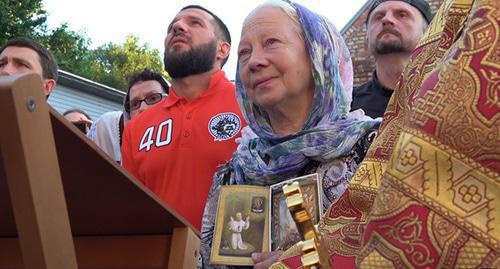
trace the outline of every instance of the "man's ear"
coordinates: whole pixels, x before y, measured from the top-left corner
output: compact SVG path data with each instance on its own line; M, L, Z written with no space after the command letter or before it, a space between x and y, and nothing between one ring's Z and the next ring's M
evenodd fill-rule
M222 41L220 41L219 44L216 55L216 60L221 62L229 56L231 46L228 42ZM222 69L222 66L221 67Z
M56 82L54 79L45 79L44 82L44 91L46 96L48 97L54 88L55 88Z

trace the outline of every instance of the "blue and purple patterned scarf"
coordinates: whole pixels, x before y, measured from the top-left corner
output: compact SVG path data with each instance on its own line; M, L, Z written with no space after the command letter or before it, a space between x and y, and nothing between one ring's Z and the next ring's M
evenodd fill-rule
M349 153L358 140L379 124L380 120L373 120L358 113L349 113L352 96L352 64L348 50L340 34L327 19L298 4L288 2L295 9L300 21L311 62L315 88L312 108L301 132L283 137L274 134L265 111L256 106L248 95L238 73L236 79L238 101L250 128L244 131L238 149L233 156L232 165L236 184L261 185L270 185L291 177L295 176L312 161L326 162Z

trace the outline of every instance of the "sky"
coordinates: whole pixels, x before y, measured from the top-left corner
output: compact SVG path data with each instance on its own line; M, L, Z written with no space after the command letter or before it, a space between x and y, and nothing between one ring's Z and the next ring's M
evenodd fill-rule
M93 48L109 42L118 43L123 43L127 35L131 34L139 37L140 43L148 43L151 47L156 48L163 54L163 43L168 25L182 7L192 4L198 4L210 10L223 20L229 28L233 42L229 59L224 69L229 79L234 79L237 58L236 54L243 21L248 14L256 7L266 1L262 0L144 0L140 1L120 0L43 0L45 10L48 12L48 26L54 28L65 22L69 24L71 30L78 31L84 31L91 38ZM297 2L327 17L336 25L339 30L348 22L367 0L297 0Z

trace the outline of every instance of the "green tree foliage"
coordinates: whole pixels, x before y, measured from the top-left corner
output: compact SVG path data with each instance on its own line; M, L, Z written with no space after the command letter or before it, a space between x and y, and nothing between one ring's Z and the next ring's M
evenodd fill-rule
M145 68L149 68L157 72L163 72L163 67L161 57L159 52L157 49L153 49L147 44L140 44L138 37L132 36L131 35L126 37L125 43L121 44L108 43L99 47L93 51L93 56L97 66L93 67L95 73L91 75L95 80L118 89L126 89L128 76L132 73L143 70ZM164 77L167 73L163 73Z
M92 51L90 47L91 42L84 32L77 32L70 30L67 24L65 23L39 38L40 42L52 52L57 60L60 69L83 76L91 74L91 70L94 66L92 63Z
M0 0L0 44L4 43L11 38L19 36L36 37L45 30L47 17L46 12L43 8L41 0Z
M66 23L54 29L47 30L47 15L43 7L42 0L0 0L0 46L13 37L24 36L37 40L54 54L61 69L100 83L122 90L126 90L128 76L133 72L140 71L147 67L168 77L167 73L163 71L161 55L157 49L153 49L147 44L141 44L136 36L127 36L123 44L108 43L95 49L91 49L91 41L85 32L73 32Z

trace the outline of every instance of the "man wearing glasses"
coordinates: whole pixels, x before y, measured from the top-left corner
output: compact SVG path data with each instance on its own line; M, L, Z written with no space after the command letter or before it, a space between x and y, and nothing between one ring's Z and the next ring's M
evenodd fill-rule
M149 69L143 69L145 70L132 76L129 82L127 95L126 95L124 104L126 121L127 120L133 119L144 111L149 107L161 101L163 97L167 96L169 88L162 75Z
M137 117L148 108L161 101L168 93L169 87L161 74L146 68L143 71L135 73L130 77L126 96L124 102L124 112L120 111L114 111L105 113L97 120L93 124L86 136L93 141L105 152L118 163L121 163L121 153L122 135L125 123Z

